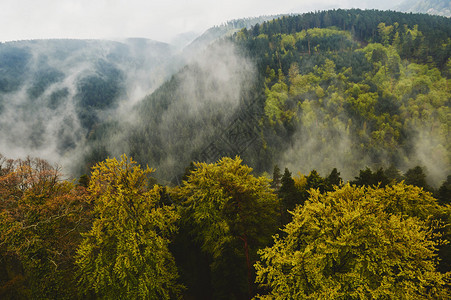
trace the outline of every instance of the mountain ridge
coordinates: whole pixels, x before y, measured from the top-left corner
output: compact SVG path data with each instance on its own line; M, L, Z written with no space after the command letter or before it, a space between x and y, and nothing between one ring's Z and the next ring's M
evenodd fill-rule
M140 38L129 39L127 44L116 42L69 42L73 50L62 49L46 56L33 54L24 46L9 57L17 64L10 68L0 65L6 72L0 72L0 112L4 115L2 139L15 147L13 151L35 149L30 154L51 153L49 157L61 157L77 168L73 174L83 174L90 165L107 157L128 153L144 165L150 162L160 169L158 179L169 180L183 172L183 168L193 160L214 160L223 155L240 155L259 172L269 171L277 163L292 165L284 148L306 138L304 116L309 104L314 115L334 115L319 104L330 101L326 83L320 80L326 67L342 77L341 86L356 84L361 92L344 89L339 91L346 109L337 127L354 131L352 135L335 130L344 139L335 143L342 145L362 145L360 151L355 148L354 169L368 165L395 163L404 168L410 167L415 158L408 144L417 134L396 123L391 117L405 119L405 115L400 116L400 104L410 108L409 100L387 91L372 80L376 73L383 79L386 74L378 73L380 65L385 66L389 61L394 83L400 78L411 84L416 77L406 77L403 72L419 73L412 68L417 64L427 69L428 75L435 68L445 77L451 48L446 39L451 33L449 19L442 17L373 10L332 10L284 16L257 24L251 18L244 29L237 30L239 22L210 29L195 43L201 46L187 58L168 44ZM292 97L290 70L294 63L298 65L300 74L320 83L309 95L309 99ZM356 108L361 93L375 102L373 120L366 120ZM81 63L91 51L93 59L86 64L61 70L49 63L53 55L64 64ZM412 93L413 101L420 95L430 97L428 89L440 92L429 83ZM320 151L321 146L305 156L317 154L333 165L332 153ZM318 135L332 140L334 130L325 127L326 136L317 130ZM379 135L388 140L377 142L389 148L378 147L375 137ZM78 56L68 60L68 53L79 48ZM5 50L14 44L0 44L0 57ZM359 118L343 119L349 114L357 114ZM434 147L447 149L439 137L440 143ZM104 45L91 50L85 45ZM376 47L369 53L364 52L367 46ZM13 74L19 74L15 89ZM20 121L14 129L12 117ZM10 132L23 138L12 139ZM432 113L437 115L439 107L434 107ZM56 117L46 117L48 113L60 115ZM32 82L33 77L46 80ZM151 74L158 74L153 83ZM6 99L18 99L16 104ZM323 164L321 172L328 168ZM342 171L349 176L353 172ZM23 54L24 59L16 59Z
M427 14L443 16L447 17L451 17L451 1L447 0L406 0L393 8L393 9L405 12L420 13L427 13Z

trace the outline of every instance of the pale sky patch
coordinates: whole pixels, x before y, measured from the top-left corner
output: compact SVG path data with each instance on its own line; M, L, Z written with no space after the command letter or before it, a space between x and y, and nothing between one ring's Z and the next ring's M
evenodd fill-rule
M401 0L296 0L229 0L225 1L197 0L166 0L162 1L146 0L30 0L1 0L0 5L0 41L32 39L65 38L81 38L104 39L131 37L142 37L167 42L171 40L178 34L186 32L194 32L201 33L211 27L222 24L228 20L265 15L296 13L335 8L363 8L389 9L400 3Z

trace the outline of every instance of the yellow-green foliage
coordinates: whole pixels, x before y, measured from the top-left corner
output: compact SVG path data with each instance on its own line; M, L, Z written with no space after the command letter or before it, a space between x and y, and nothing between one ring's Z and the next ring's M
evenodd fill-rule
M295 34L296 40L299 40L304 39L308 37L314 38L315 37L326 38L335 35L337 35L345 37L351 39L351 35L350 32L339 30L335 28L331 27L332 28L313 28L305 30L300 31Z
M268 118L271 122L280 122L283 120L288 119L292 117L292 115L289 111L285 109L285 103L288 98L288 89L287 85L283 82L279 81L279 82L273 85L271 89L266 89L265 91L266 97L265 113Z
M175 223L179 217L174 208L170 206L163 206L159 204L160 195L158 186L148 187L148 176L153 170L148 168L144 171L132 160L123 155L120 161L113 159L109 159L96 165L93 169L88 191L95 204L95 210L96 218L93 223L91 231L84 235L84 239L78 250L76 261L79 267L80 285L83 292L87 294L94 292L99 298L112 299L171 299L177 296L181 288L176 282L178 276L174 259L168 249L169 236L177 230Z
M73 283L74 279L74 261L73 252L81 240L80 232L84 231L90 224L90 205L85 201L83 189L75 187L72 182L64 181L57 168L38 158L28 158L24 160L14 160L6 159L0 153L0 284L0 299L72 299L76 293L76 288Z
M215 282L222 282L217 289L216 293L222 294L221 299L242 298L242 294L252 295L254 271L252 266L257 257L257 249L264 247L270 243L271 239L277 228L277 217L276 208L278 204L276 197L270 186L270 180L265 177L256 177L251 174L252 168L242 164L240 157L232 158L224 157L214 164L196 163L195 167L178 191L179 197L183 199L183 218L193 228L191 233L199 242L202 249L211 259L210 270ZM244 284L247 280L247 290Z
M215 258L221 256L224 249L229 244L237 240L239 241L246 238L253 239L260 235L259 239L265 239L265 233L274 229L275 221L273 220L276 204L276 197L270 187L270 180L264 177L256 177L251 174L252 168L242 164L240 157L232 158L225 157L214 164L195 163L197 169L192 172L179 191L179 196L185 199L184 205L186 205L188 217L195 226L197 235L201 241L203 250L210 254Z
M293 213L293 221L283 229L284 235L275 237L273 246L260 251L261 259L255 266L257 271L257 282L269 290L269 294L256 297L264 299L449 299L449 291L445 286L450 274L445 275L436 271L436 255L434 251L438 242L433 239L431 223L429 217L435 215L440 208L430 194L421 189L401 183L385 189L348 186L323 195L312 189L310 199L302 206L298 206Z
M451 148L449 140L451 113L449 104L450 94L449 80L438 69L429 65L412 63L401 59L401 46L396 44L398 25L387 26L381 22L379 29L383 43L371 43L358 50L346 50L351 57L360 57L364 55L370 69L356 76L357 71L350 67L338 69L336 64L340 62L339 56L329 55L309 72L300 72L299 60L293 60L289 68L279 72L279 80L275 80L275 70L268 68L265 92L266 96L265 113L270 125L294 123L299 122L305 136L311 135L316 139L322 134L327 141L328 133L338 128L346 128L347 134L353 139L353 145L360 145L358 151L364 150L373 153L379 153L402 156L399 152L404 145L406 134L418 135L418 140L426 141L425 146L433 148L434 156L448 167ZM337 34L346 34L334 29L312 29L295 34L294 43L295 47L306 47L302 42L306 39L312 42L315 37L325 37ZM281 35L280 47L284 49L293 45L292 35ZM416 26L407 31L413 39L423 37ZM297 49L304 61L308 61L312 56Z

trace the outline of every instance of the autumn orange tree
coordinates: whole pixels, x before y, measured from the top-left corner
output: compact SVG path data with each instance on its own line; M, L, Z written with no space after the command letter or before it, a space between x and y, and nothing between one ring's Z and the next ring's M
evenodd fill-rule
M90 224L89 210L91 206L84 199L84 189L76 186L71 182L63 180L57 166L50 165L47 161L36 158L28 158L24 160L10 160L0 155L0 298L4 299L15 298L39 299L46 298L71 298L76 293L73 274L75 269L74 256L76 248L81 241L80 232L86 231Z

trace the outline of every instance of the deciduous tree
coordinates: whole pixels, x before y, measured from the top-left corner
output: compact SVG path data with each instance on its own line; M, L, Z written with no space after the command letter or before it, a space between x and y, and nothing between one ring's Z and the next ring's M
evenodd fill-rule
M75 268L74 255L77 247L82 239L80 233L86 231L90 224L90 205L84 199L84 188L75 186L72 182L63 180L58 168L39 158L29 158L22 160L8 160L0 155L0 299L70 299L76 294L74 272Z
M242 160L238 156L234 159L225 157L213 164L195 163L196 169L192 171L179 191L179 196L184 199L186 217L194 229L193 233L201 243L202 250L211 255L213 262L211 266L213 272L221 271L220 275L222 279L228 281L220 292L218 288L214 292L218 293L218 297L231 298L229 297L241 298L246 295L245 291L240 290L240 280L248 280L248 294L253 294L254 271L252 265L256 258L257 249L267 244L275 230L278 217L276 213L277 199L270 186L270 180L264 177L256 177L251 174L252 168L242 164Z
M436 271L437 264L435 250L437 243L433 238L431 229L421 217L421 210L431 207L434 201L432 197L418 188L399 184L385 189L368 187L356 187L348 185L326 195L312 189L310 199L302 206L298 206L294 212L293 219L283 230L287 235L283 238L276 235L273 246L260 251L261 260L256 263L257 275L257 282L269 289L269 294L257 297L263 299L429 299L433 298L444 299L450 296L449 291L446 287L449 276ZM394 202L387 201L394 196L403 199L407 198L415 201Z
M143 170L132 160L123 155L120 161L113 159L108 159L96 165L93 169L88 191L94 204L96 218L90 231L84 235L84 239L78 250L77 263L79 267L80 285L83 294L88 295L93 292L97 297L111 299L172 299L178 296L182 287L177 283L178 275L174 259L168 249L169 237L177 230L176 222L179 217L173 206L160 205L160 187L156 185L152 188L148 186L149 175L153 170L149 168Z

